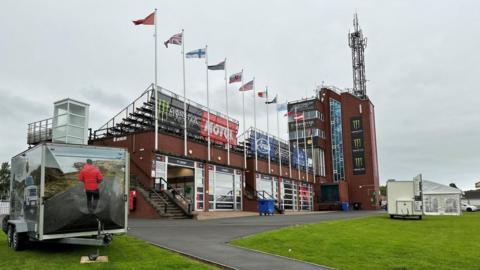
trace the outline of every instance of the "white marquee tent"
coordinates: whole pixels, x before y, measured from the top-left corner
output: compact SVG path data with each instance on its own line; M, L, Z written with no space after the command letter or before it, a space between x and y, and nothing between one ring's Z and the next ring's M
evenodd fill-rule
M423 180L422 185L424 215L461 215L461 209L460 205L461 201L462 191L456 188L451 187L436 183L431 181Z

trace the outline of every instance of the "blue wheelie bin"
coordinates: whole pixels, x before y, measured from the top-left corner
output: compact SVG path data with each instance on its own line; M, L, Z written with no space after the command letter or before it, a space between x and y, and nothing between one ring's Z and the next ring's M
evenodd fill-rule
M258 210L260 215L273 215L274 213L275 200L264 199L260 199L257 201L258 205Z
M341 206L342 211L349 211L349 203L347 202L343 202L342 201Z

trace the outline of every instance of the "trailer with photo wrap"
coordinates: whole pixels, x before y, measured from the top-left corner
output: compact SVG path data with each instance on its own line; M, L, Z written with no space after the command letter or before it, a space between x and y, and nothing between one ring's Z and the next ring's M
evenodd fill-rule
M128 153L125 149L119 148L67 144L41 143L12 158L11 165L10 196L10 212L2 221L2 230L7 234L9 246L15 250L25 249L29 242L36 241L99 246L108 245L112 240L112 235L127 233L129 160ZM87 173L96 177L95 182L87 184L85 177Z

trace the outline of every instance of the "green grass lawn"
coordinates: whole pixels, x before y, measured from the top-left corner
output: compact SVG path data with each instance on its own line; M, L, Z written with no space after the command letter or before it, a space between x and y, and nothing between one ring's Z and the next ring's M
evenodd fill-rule
M350 270L357 269L377 269L408 270L417 269L425 270L480 269L480 212L475 213L468 213L458 217L454 216L427 216L422 220L413 220L391 219L386 215L375 216L341 221L333 221L315 224L289 227L234 240L231 244L337 268Z
M194 270L217 269L179 255L156 247L135 238L128 236L116 236L110 246L101 248L100 255L107 255L110 263L83 264L79 263L81 255L82 256L97 252L95 247L51 244L37 244L24 251L16 252L9 248L6 241L6 235L0 231L0 270L6 269L11 270L18 269L45 270L62 269L60 270L83 269L127 269L131 270L142 269L189 269Z

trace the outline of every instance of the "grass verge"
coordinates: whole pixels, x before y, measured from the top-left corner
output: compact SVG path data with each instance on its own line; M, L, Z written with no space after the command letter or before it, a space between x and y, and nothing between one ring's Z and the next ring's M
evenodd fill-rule
M300 225L262 233L232 241L233 245L257 250L345 270L374 269L409 270L420 269L425 270L480 269L480 235L477 230L480 226L480 212L475 213L467 213L461 216L427 216L422 220L413 220L391 219L385 215L347 220L325 222L316 224Z
M130 236L116 236L110 246L100 248L100 255L105 255L109 257L109 263L87 264L79 264L80 257L97 252L95 247L52 244L34 244L25 251L15 252L7 246L6 235L0 231L0 269L39 270L66 269L80 270L87 269L103 269L107 270L112 269L128 270L153 269L175 269L198 270L217 269L213 267L151 245L145 242Z

